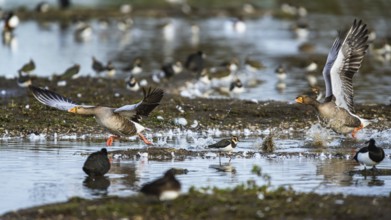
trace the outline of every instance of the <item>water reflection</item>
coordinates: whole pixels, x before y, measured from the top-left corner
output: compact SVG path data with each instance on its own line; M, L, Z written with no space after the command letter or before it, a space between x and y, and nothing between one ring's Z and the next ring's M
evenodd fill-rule
M87 176L83 182L83 186L84 186L91 190L91 195L96 196L101 196L108 195L108 189L110 185L111 184L109 179L105 176L100 176L92 178L88 176Z
M213 164L209 165L209 168L211 168L221 172L224 172L236 174L236 170L234 166L233 166L229 163L225 163L221 164L222 163L218 164Z
M333 159L329 160L325 160L320 163L317 164L316 169L316 175L322 175L323 177L324 182L330 184L336 184L340 186L349 186L353 184L353 178L350 174L349 176L349 171L353 170L356 164L352 161L348 161L337 159Z
M366 175L362 178L356 179L353 184L354 184L355 188L356 187L370 186L368 187L376 186L374 187L380 186L384 186L385 182L385 181L381 179L377 176L373 175L367 176Z

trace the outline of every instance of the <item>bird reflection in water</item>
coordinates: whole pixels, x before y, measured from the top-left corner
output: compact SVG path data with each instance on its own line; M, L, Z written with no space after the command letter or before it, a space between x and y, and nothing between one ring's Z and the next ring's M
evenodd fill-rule
M109 179L105 176L91 177L87 176L83 182L83 186L84 186L91 190L91 194L97 196L107 195L108 194L108 190L107 190L110 185L111 184Z

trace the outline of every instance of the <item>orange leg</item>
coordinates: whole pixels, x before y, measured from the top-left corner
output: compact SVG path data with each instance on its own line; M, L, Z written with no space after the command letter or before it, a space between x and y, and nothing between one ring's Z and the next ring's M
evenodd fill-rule
M353 133L352 131L352 136L355 140L356 136L356 133L364 127L362 123L359 127L354 128Z
M107 139L106 144L106 146L112 146L113 143L115 139L119 139L120 137L116 135L112 135Z
M152 142L151 142L144 137L141 133L138 133L139 137L144 141L144 143L148 145L152 145Z

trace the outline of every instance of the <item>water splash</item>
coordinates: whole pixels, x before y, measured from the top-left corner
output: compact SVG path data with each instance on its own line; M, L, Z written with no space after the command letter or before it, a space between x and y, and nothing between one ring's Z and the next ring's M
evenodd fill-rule
M306 132L306 141L312 143L312 145L319 146L327 146L331 141L331 132L330 130L323 127L318 123L314 124L313 124L310 129Z

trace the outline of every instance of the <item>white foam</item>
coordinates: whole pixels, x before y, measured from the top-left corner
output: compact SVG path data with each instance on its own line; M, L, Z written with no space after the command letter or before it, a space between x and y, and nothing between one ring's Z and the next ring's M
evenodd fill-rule
M46 135L44 134L39 134L37 135L33 133L31 134L27 137L31 140L29 141L33 141L46 140Z

